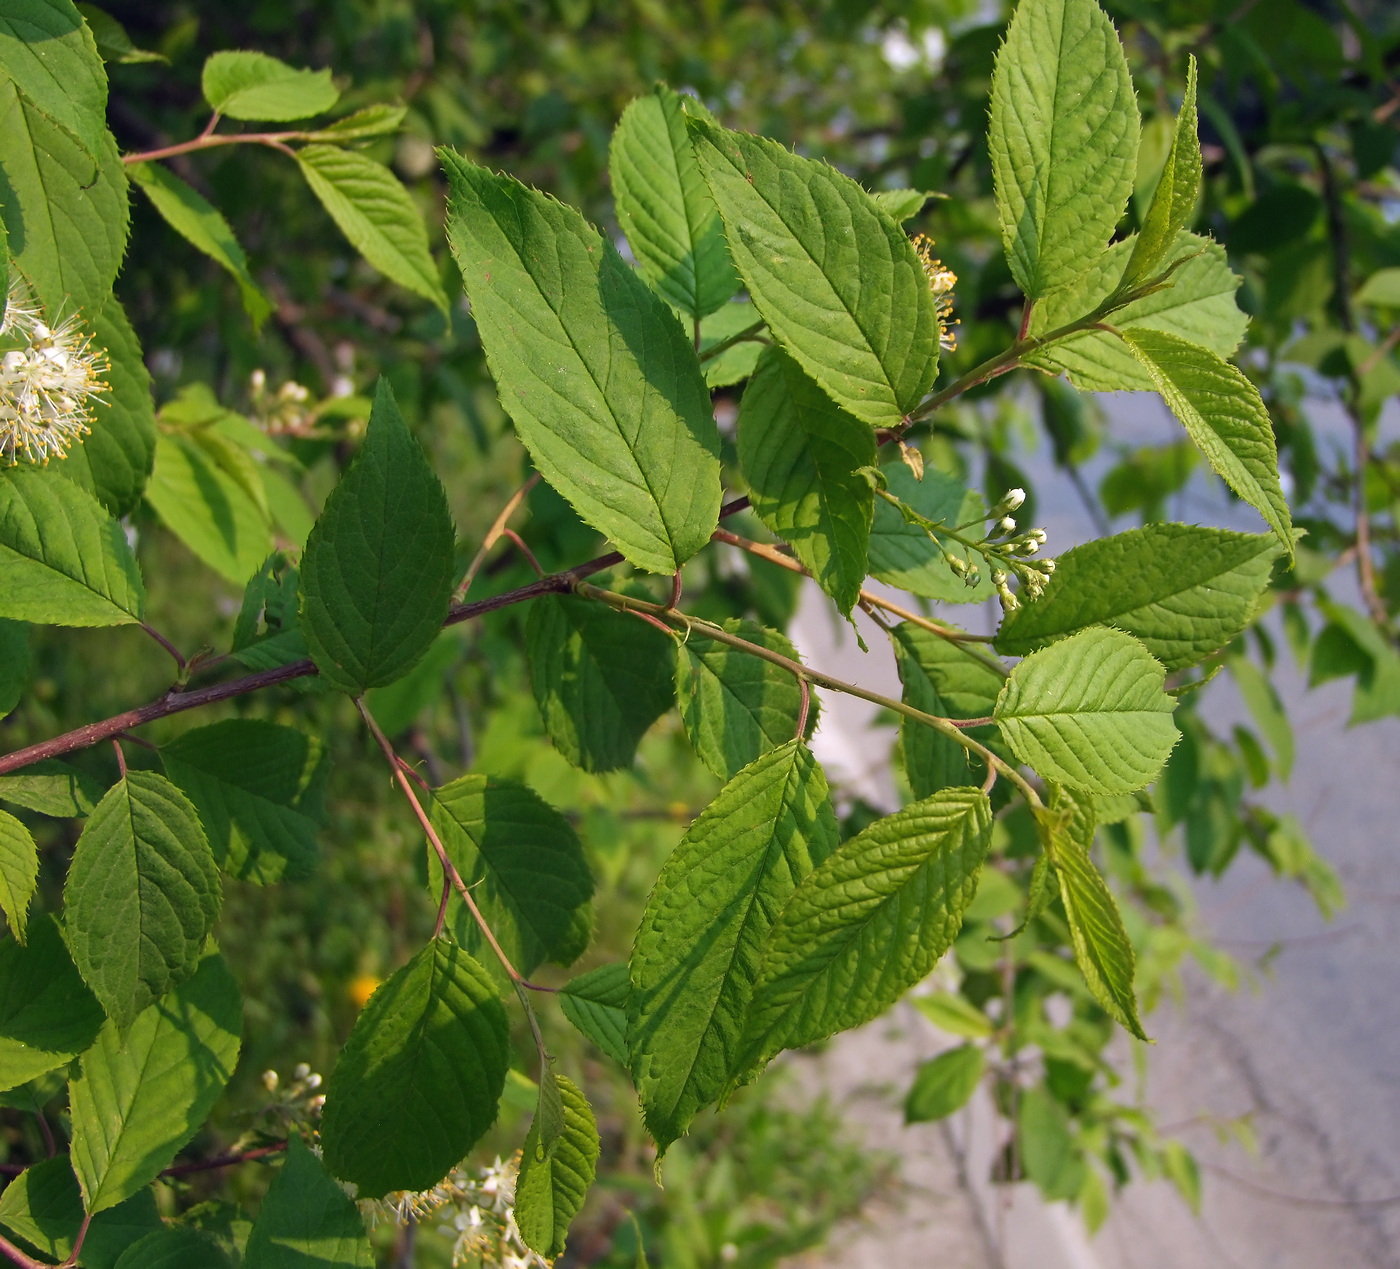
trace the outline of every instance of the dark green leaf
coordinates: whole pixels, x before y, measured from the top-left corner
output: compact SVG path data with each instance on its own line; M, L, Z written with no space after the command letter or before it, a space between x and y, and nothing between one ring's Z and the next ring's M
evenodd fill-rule
M935 1058L921 1064L905 1101L904 1110L906 1124L940 1120L959 1110L968 1102L981 1080L985 1065L983 1051L974 1045L964 1045L945 1052Z
M601 1051L625 1067L628 1063L626 1036L627 1008L630 986L628 967L624 961L601 966L570 980L559 992L558 1000L567 1019Z
M67 0L7 0L0 12L0 70L43 114L77 138L93 158L102 152L106 138L107 76L93 38L76 8Z
M28 684L31 665L28 623L0 618L0 720L8 715L20 701ZM4 796L5 780L0 777L0 801Z
M1188 225L1200 193L1202 174L1202 161L1197 126L1196 96L1197 92L1197 72L1195 56L1188 59L1187 82L1171 148L1123 278L1124 286L1146 281L1160 270L1173 243Z
M256 121L287 121L304 119L330 110L340 98L329 69L318 71L294 68L267 54L251 51L219 51L205 61L202 73L202 89L205 99L214 111L233 119Z
M59 760L51 759L31 764L18 773L0 778L0 802L6 802L56 818L80 818L88 815L105 792L100 785L85 773Z
M38 849L32 836L20 820L0 810L0 906L16 939L23 944L26 940L29 907L37 884L38 872Z
M80 2L77 6L93 36L98 51L104 61L109 63L132 64L155 61L168 62L167 58L160 54L140 49L134 45L124 27L107 13L92 4Z
M177 1227L154 1231L130 1246L118 1260L115 1269L232 1269L232 1261L212 1238L196 1229Z
M371 1269L377 1263L356 1205L296 1133L289 1135L287 1159L271 1183L250 1236L243 1259L243 1269Z
M923 528L904 519L899 510L883 499L876 499L869 546L869 570L877 579L917 595L953 603L983 602L994 594L989 567L979 567L979 582L972 587L951 571L941 550ZM893 463L882 469L888 491L928 520L954 528L985 518L986 507L981 495L970 490L957 479L929 466L920 481L904 463ZM959 555L968 555L967 551L954 547Z
M537 1253L551 1260L563 1253L569 1224L580 1210L595 1174L600 1145L598 1132L591 1107L582 1092L565 1077L557 1077L563 1108L563 1129L552 1150L540 1150L538 1122L533 1123L525 1141L516 1192L515 1216L523 1241Z

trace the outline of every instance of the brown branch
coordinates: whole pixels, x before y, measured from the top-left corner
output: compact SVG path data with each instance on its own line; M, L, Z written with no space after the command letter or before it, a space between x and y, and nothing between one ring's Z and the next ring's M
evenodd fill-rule
M0 1234L0 1251L11 1263L24 1269L55 1269L52 1265L29 1256L16 1245Z
M263 133L229 134L215 134L207 131L194 139L147 151L122 155L122 163L129 164L161 160L193 152L231 145L246 144L258 144L278 149L287 153L293 153L285 143L289 140L306 139L309 134L303 131L290 131Z
M287 1142L285 1140L246 1151L229 1153L206 1160L171 1166L165 1169L159 1174L163 1177L178 1177L216 1170L259 1159L283 1152L287 1149Z

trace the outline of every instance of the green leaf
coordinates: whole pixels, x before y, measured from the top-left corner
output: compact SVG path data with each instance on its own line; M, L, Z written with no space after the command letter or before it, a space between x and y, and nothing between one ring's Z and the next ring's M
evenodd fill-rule
M528 976L545 959L566 966L582 955L591 937L593 880L577 834L567 819L526 785L483 775L466 775L435 791L431 816L451 859L516 970ZM475 952L482 941L478 930L464 912L459 941ZM434 855L430 860L430 886L441 886L441 869Z
M1293 538L1290 512L1279 481L1277 451L1272 423L1254 384L1238 369L1206 349L1172 335L1142 327L1123 330L1122 337L1150 375L1160 393L1212 467L1241 498L1257 509L1293 557Z
M38 872L38 848L27 828L17 818L0 810L0 906L16 939L22 944L26 941L29 907L37 884Z
M0 719L6 717L20 701L29 682L31 663L29 635L30 629L27 623L0 618ZM4 779L0 777L0 800L3 800Z
M146 62L168 62L168 58L160 54L137 48L132 42L124 27L106 12L89 3L78 3L77 7L93 36L98 52L103 60L108 63L135 64Z
M105 1020L100 1007L74 966L53 917L40 913L33 921L26 946L9 937L0 942L0 1089L9 1090L65 1065L90 1045Z
M1042 1192L1046 1199L1070 1198L1082 1184L1083 1164L1075 1167L1074 1143L1066 1110L1044 1087L1031 1087L1022 1093L1016 1111L1016 1143L1023 1172Z
M940 1120L956 1112L968 1102L981 1080L986 1065L982 1050L973 1045L962 1045L921 1064L905 1101L904 1110L906 1124Z
M1034 300L1073 280L1110 239L1127 206L1135 174L1140 121L1131 75L1115 29L1095 0L1021 0L1012 19L993 73L989 145L1004 248L1014 278L1027 298Z
M647 281L673 306L693 321L720 309L739 289L740 281L729 258L720 217L695 159L685 122L687 113L709 115L697 101L688 101L662 84L649 95L636 99L627 107L613 135L610 151L610 174L619 223Z
M140 621L144 606L144 590L138 565L122 530L91 495L56 474L20 466L0 475L0 616L42 624L77 626L109 626Z
M764 946L774 922L798 884L838 846L839 835L823 772L805 744L793 739L742 770L698 818L663 867L644 912L630 960L628 1035L631 1068L648 1127L661 1153L686 1130L695 1113L718 1098L730 1082L747 1073L739 1045Z
M897 224L901 224L909 220L920 212L931 197L935 197L933 193L912 189L896 189L875 192L871 194L871 200Z
M307 140L321 141L331 144L341 144L383 136L399 130L407 113L407 106L386 103L375 103L354 112L316 131L307 134Z
M1354 302L1385 307L1400 307L1400 267L1389 267L1380 269L1370 275L1354 296Z
M1116 310L1110 319L1119 329L1126 326L1164 331L1208 348L1226 359L1235 353L1250 318L1238 308L1235 297L1241 279L1231 271L1224 248L1210 239L1182 231L1168 256L1187 261L1171 275L1170 285ZM1154 381L1119 337L1104 331L1091 330L1060 340L1025 358L1027 363L1055 371L1064 371L1075 385L1086 391L1155 390ZM1115 290L1134 248L1135 237L1115 243L1087 265L1073 282L1046 297L1033 308L1030 335L1041 336L1091 313Z
M371 1269L377 1263L356 1205L295 1132L288 1139L287 1158L269 1187L243 1256L243 1269Z
M1195 665L1233 640L1249 623L1267 586L1279 545L1274 537L1176 523L1155 523L1078 546L1056 558L1057 568L1042 596L1006 616L995 644L1001 653L1019 657L1092 625L1111 625L1136 637L1169 672Z
M712 389L736 384L750 377L756 369L764 344L753 338L741 340L714 356L705 358L709 349L749 329L761 321L751 302L744 300L726 304L702 320L699 354L704 359L701 364L707 386Z
M1173 1140L1164 1143L1162 1151L1162 1162L1165 1173L1192 1210L1193 1214L1199 1217L1201 1204L1201 1177L1195 1157L1178 1141Z
M844 614L852 611L867 572L874 494L860 468L874 464L877 446L870 430L832 401L792 358L776 347L765 351L740 403L738 430L739 456L755 511L768 528L786 541Z
M70 1083L73 1131L72 1159L89 1213L101 1211L125 1200L150 1183L199 1130L232 1075L241 1046L242 1002L238 984L222 958L213 952L202 960L196 972L156 1003L146 1008L124 1029L110 1019L81 1059L80 1076Z
M524 1243L548 1260L563 1253L569 1224L581 1208L594 1177L600 1146L599 1135L591 1107L582 1092L565 1077L557 1077L563 1105L563 1130L552 1151L539 1149L539 1123L533 1123L525 1141L516 1192L515 1217Z
M1267 674L1242 654L1228 657L1229 669L1243 702L1273 751L1279 778L1286 782L1289 778L1294 764L1294 736L1285 709L1277 691Z
M321 1129L326 1164L338 1178L356 1183L361 1198L376 1198L396 1189L425 1190L440 1181L493 1123L509 1060L509 1035L506 1013L486 972L464 950L438 937L377 989L355 1024L329 1081Z
M991 836L991 807L987 796L976 788L946 789L878 821L853 838L804 879L783 910L769 937L740 1049L739 1071L763 1063L784 1048L805 1046L876 1017L927 974L957 936L965 909L973 897Z
M14 265L24 276L51 317L78 309L89 316L98 312L108 298L126 246L129 223L127 181L114 140L104 129L99 149L92 155L73 135L49 119L9 81L0 76L0 203Z
M598 967L572 979L559 990L558 999L566 1018L602 1052L624 1066L628 1065L626 1034L628 997L630 993L629 971L626 962L617 962Z
M436 638L447 613L452 591L455 539L445 492L399 411L387 381L381 378L363 447L330 496L308 540L300 571L301 629L322 677L333 687L357 695L400 678L420 660Z
M909 239L858 184L826 164L795 155L775 142L689 119L696 155L724 222L731 255L757 309L780 344L841 408L873 427L898 427L929 389L937 372L940 334L935 302L925 272Z
M81 1193L68 1156L60 1155L31 1166L8 1185L0 1199L0 1223L30 1244L39 1253L59 1262L67 1259L85 1219ZM82 1248L82 1269L113 1269L127 1247L162 1226L153 1191L144 1189L123 1203L96 1214L88 1225Z
M330 110L340 98L329 69L318 71L298 69L264 53L252 51L220 51L211 55L204 63L201 79L204 98L216 113L235 119L253 121L288 121L304 119Z
M1120 631L1094 626L1032 654L1015 667L997 699L993 715L1013 753L1043 777L1095 793L1127 793L1146 786L1157 775L1179 736L1171 717L1175 703L1163 690L1165 670L1136 639Z
M228 875L262 884L305 878L313 873L317 857L316 833L321 819L319 799L325 773L325 749L319 740L299 730L256 719L231 719L186 732L160 751L167 775L191 800L208 835L215 860Z
M935 1027L949 1035L954 1035L972 1039L986 1039L991 1037L996 1029L993 1022L983 1011L961 996L944 991L913 997L913 1004Z
M160 163L147 162L128 165L128 175L141 188L167 223L196 248L225 269L237 282L244 307L256 331L274 307L252 277L242 248L224 216L197 192Z
M883 499L876 499L869 546L869 572L878 579L914 594L951 603L981 602L991 597L994 591L989 567L979 567L979 582L971 587L951 570L942 552L923 528L904 519L899 510ZM981 494L969 490L960 480L929 466L920 481L904 463L893 463L881 469L888 491L925 518L952 528L985 518L986 506ZM949 540L948 544L962 555L968 554Z
M92 158L102 154L106 140L107 75L95 42L74 5L67 0L7 0L0 12L0 70L44 115L78 139Z
M385 687L373 689L367 694L366 704L385 734L392 738L408 731L422 714L446 695L450 677L463 660L463 642L458 631L445 628L438 636L426 654L408 674Z
M608 536L632 564L653 572L670 574L708 542L720 504L718 441L708 394L692 347L671 310L578 213L543 194L442 151L451 191L447 230L502 403L543 477L567 499L586 523Z
M0 778L0 800L55 818L81 818L89 814L105 792L100 785L85 773L59 760L50 759L31 764L18 773Z
M675 640L647 623L592 600L569 596L546 596L532 602L526 626L526 648L532 688L547 730L556 747L575 765L596 773L631 766L641 737L674 702Z
M217 866L194 807L172 783L155 773L131 771L105 795L89 818L78 841L65 886L66 937L75 962L107 1013L124 1030L137 1015L195 972L221 903L221 890Z
M905 703L934 716L961 719L990 717L1003 681L1000 674L962 649L958 644L908 621L893 628L892 637ZM981 781L986 772L985 761L974 756L955 741L918 720L900 718L900 741L906 778L916 799L944 789ZM966 734L984 744L995 741L995 729L989 726L970 729Z
M705 636L704 627L696 626L683 644L678 657L676 686L681 715L695 751L710 770L727 780L761 756L795 737L803 695L793 674L756 656ZM747 619L728 619L723 624L724 630L797 662L800 656L785 636ZM818 711L815 698L811 699L804 736L812 735Z
M410 194L389 168L360 152L333 145L311 144L297 150L296 157L306 182L349 241L371 266L404 288L430 301L446 315L448 301L429 249L427 231L420 210Z
M117 1261L115 1269L232 1269L232 1261L211 1237L194 1228L184 1227L171 1227L152 1232L130 1246Z
M1129 286L1146 281L1160 271L1173 244L1192 218L1201 187L1202 163L1196 111L1197 77L1196 58L1189 56L1186 86L1171 148L1123 277L1123 285Z

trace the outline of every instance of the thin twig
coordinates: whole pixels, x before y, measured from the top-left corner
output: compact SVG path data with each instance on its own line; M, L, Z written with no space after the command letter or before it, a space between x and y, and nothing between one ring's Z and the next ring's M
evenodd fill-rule
M454 601L460 603L466 594L490 551L502 534L510 518L518 508L540 478L539 472L533 472L504 506L490 528L454 595Z
M127 775L127 766L119 738L113 738L111 743L116 756L120 774L120 778L124 780Z
M438 911L436 915L433 938L441 937L444 928L447 909L452 890L452 885L449 877L445 873Z
M88 1232L90 1228L93 1216L93 1212L85 1212L74 1242L71 1252L63 1263L64 1267L77 1265Z
M30 1256L0 1234L0 1251L11 1263L24 1269L54 1269L54 1266Z
M800 692L800 708L794 737L799 740L805 737L810 706L811 691L809 682L805 676L798 676L797 681Z
M763 327L765 323L760 319L748 327L702 351L697 348L698 360L702 363L712 359L740 342L752 340Z
M245 1151L228 1153L206 1160L171 1166L159 1173L163 1177L179 1177L217 1170L256 1160L280 1153L286 1150L288 1143L284 1140Z
M138 623L141 629L161 646L175 661L179 670L183 673L187 665L186 659L173 644L157 630L146 622L142 621Z
M122 155L122 162L128 165L165 159L188 153L230 145L255 144L272 147L287 153L294 153L285 143L290 140L305 140L311 135L304 131L288 131L263 133L223 134L212 133L207 130L194 139L147 151Z
M507 527L502 530L501 536L510 541L525 558L537 577L544 577L545 573L531 549L516 531Z

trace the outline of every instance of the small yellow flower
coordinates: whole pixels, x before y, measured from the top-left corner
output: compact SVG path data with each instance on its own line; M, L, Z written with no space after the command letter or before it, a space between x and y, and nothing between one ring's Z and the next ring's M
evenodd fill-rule
M911 240L922 265L935 300L936 311L939 324L940 344L946 351L954 351L956 347L956 334L952 328L957 324L951 320L953 304L953 289L957 282L957 276L932 254L934 241L925 234L919 233Z

